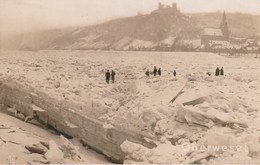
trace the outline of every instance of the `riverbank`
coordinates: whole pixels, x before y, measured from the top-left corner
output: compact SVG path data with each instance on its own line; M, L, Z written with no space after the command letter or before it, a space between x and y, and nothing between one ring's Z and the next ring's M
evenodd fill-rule
M0 112L0 164L38 164L61 163L73 163L71 164L93 163L97 164L98 163L105 164L110 162L104 158L104 156L97 153L87 148L82 146L81 143L74 139L69 140L64 137L54 134L49 131L28 123L26 123L16 118ZM3 111L3 106L0 107Z

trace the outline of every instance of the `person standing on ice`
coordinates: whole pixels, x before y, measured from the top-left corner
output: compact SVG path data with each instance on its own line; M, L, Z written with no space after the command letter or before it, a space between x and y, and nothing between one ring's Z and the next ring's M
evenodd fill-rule
M106 83L109 84L110 77L110 73L108 69L105 75L106 79Z
M145 73L146 76L149 76L150 73L148 69Z
M111 78L113 84L115 80L115 73L112 69L111 74Z
M158 71L158 75L161 76L161 68L159 68Z
M224 71L222 66L220 70L220 75L224 76L222 75L224 75Z
M155 77L157 73L157 69L155 65L154 67L154 70L153 73Z
M176 76L176 70L174 70L173 75L175 78Z
M220 70L218 67L216 69L215 76L219 76Z

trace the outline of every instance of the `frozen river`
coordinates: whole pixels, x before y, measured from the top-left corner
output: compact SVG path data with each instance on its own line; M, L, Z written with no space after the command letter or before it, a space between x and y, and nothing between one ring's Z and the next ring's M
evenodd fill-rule
M0 56L0 80L6 80L10 79L23 85L32 87L56 99L75 105L77 112L103 122L105 127L111 127L115 125L140 131L150 134L159 147L154 150L147 150L128 143L122 146L122 150L128 154L126 162L173 163L187 163L191 159L186 152L179 152L180 160L170 154L184 142L194 143L198 145L211 143L210 138L216 136L227 135L235 139L237 144L247 144L251 150L246 153L240 153L244 161L259 162L259 157L255 156L259 153L260 147L251 149L246 139L256 139L259 147L260 123L260 63L259 59L243 57L239 58L229 58L209 53L173 53L151 52L75 51L42 51L36 52L16 51L1 51ZM238 160L231 151L216 155L210 153L197 161L231 163ZM116 71L116 80L114 84L105 84L105 73L107 69ZM153 70L154 66L162 69L162 76L146 76L144 72ZM216 67L223 67L226 75L217 77L214 74ZM156 150L160 151L165 143L170 152L161 156ZM143 152L145 156L141 158L131 154L136 149ZM182 93L173 103L169 103L181 89ZM177 70L177 77L173 77L173 70ZM230 145L228 141L226 136L225 144ZM152 154L156 152L157 158ZM206 74L211 72L211 76Z

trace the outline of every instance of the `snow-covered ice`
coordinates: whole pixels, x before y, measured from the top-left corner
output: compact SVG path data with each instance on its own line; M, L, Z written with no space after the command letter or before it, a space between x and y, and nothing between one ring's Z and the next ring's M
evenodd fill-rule
M88 150L84 147L75 139L71 141L61 136L55 135L43 129L33 125L26 123L6 114L0 113L0 164L31 164L68 163L101 163L105 164L110 163L103 156L98 154L94 151Z
M177 53L143 52L65 51L15 52L1 51L0 56L0 80L13 80L25 86L30 86L55 98L73 105L78 113L94 118L103 122L105 127L119 126L145 132L150 134L157 147L152 149L127 141L121 145L122 149L126 154L126 163L232 163L240 162L260 163L260 83L260 59L248 58L229 58L209 53ZM230 148L221 152L200 150L184 151L183 144L200 147L214 146L218 145L228 147L236 145L243 148L239 152ZM105 73L107 69L116 71L116 82L112 84L105 84ZM154 66L162 69L162 76L145 76L145 72L148 68L151 72ZM225 76L214 77L215 67L224 67ZM173 77L173 70L177 70L177 78ZM212 73L211 77L206 73Z

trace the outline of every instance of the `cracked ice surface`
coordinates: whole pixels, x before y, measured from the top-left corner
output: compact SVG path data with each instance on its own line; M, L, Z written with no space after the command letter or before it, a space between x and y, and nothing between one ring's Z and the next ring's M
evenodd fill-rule
M260 68L259 59L247 58L228 58L208 53L181 53L125 52L79 51L40 51L38 52L1 52L0 57L1 62L0 78L5 79L10 78L24 85L31 86L59 100L65 100L72 104L78 105L78 113L92 117L104 122L106 127L116 125L149 133L154 141L158 146L153 149L148 149L142 146L126 141L121 147L126 154L126 162L175 163L259 163L260 139ZM233 149L217 151L193 150L187 151L182 148L184 144L193 145L198 147L217 146L242 146L241 152ZM107 85L104 80L104 74L107 69L113 69L116 73L116 83ZM148 68L151 72L154 66L162 67L162 77L146 77L144 73ZM210 72L214 73L215 68L224 66L225 76L219 77L209 76L205 73ZM169 103L184 86L183 92L173 103ZM177 70L177 78L173 78L172 74L173 70ZM142 154L133 154L137 152Z

